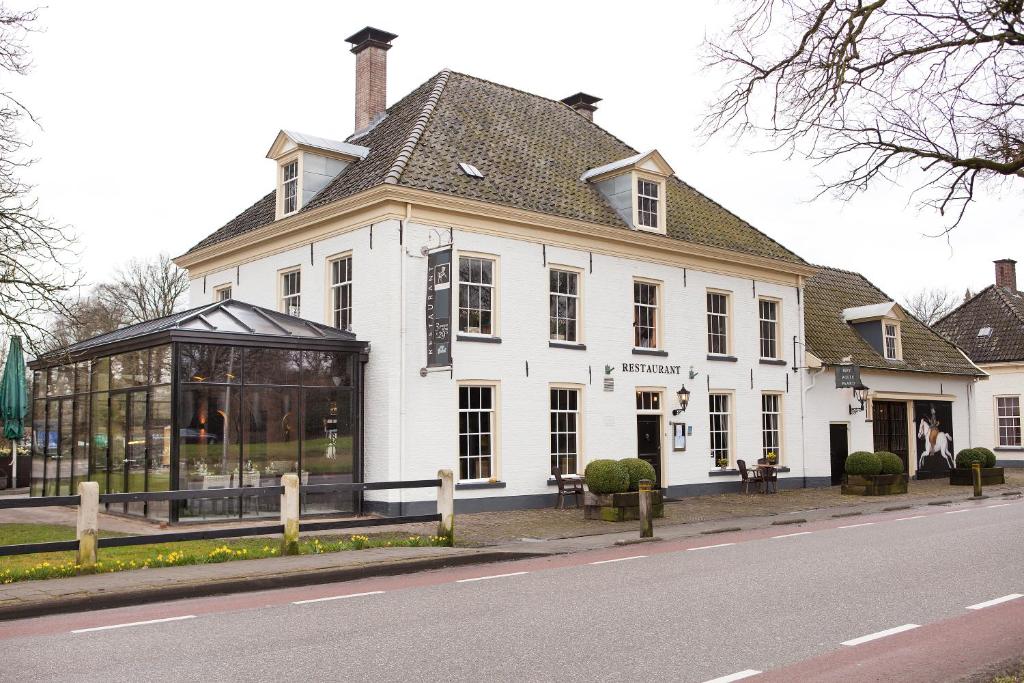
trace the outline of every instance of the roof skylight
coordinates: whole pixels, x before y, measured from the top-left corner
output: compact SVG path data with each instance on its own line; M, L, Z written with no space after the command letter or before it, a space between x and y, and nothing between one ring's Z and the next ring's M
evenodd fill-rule
M989 337L992 333L992 327L986 326L979 329L977 335L979 337Z
M463 162L460 162L459 165L463 172L468 176L481 179L485 177L480 170L476 167L474 165Z

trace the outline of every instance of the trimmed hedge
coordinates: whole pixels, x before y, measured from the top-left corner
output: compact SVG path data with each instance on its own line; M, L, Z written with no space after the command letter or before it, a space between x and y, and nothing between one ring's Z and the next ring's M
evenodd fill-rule
M987 454L978 448L964 449L957 453L955 461L957 468L967 469L971 469L973 463L978 462L982 467L986 467Z
M846 474L866 476L873 476L881 473L882 467L881 460L877 454L871 452L859 451L850 454L847 458L845 464L845 470Z
M904 470L903 461L899 456L891 452L881 451L874 454L879 457L881 464L881 474L902 474Z
M629 479L628 486L628 491L637 491L640 479L647 479L651 481L652 485L656 478L656 473L654 467L646 461L638 458L626 458L618 461L627 469Z
M597 494L608 494L625 492L629 489L630 475L625 465L618 461L607 459L597 459L589 463L585 468L584 479L590 492Z
M983 447L976 447L974 450L984 455L985 459L984 463L982 465L983 468L992 468L996 466L996 456L994 452L987 448Z

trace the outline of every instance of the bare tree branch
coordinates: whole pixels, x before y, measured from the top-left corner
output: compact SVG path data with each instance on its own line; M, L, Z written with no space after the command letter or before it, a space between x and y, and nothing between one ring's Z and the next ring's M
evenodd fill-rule
M912 315L925 324L930 326L959 306L962 302L961 297L949 290L936 288L926 288L918 291L905 298L903 305Z

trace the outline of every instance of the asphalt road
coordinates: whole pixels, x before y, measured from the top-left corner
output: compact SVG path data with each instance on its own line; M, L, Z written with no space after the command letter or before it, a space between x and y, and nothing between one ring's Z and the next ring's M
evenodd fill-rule
M948 681L991 662L1024 651L1024 597L1011 598L1024 592L1024 502L992 500L950 508L929 508L536 559L337 584L168 603L0 624L0 679L22 680L283 680L651 680L704 681L761 671L774 680Z

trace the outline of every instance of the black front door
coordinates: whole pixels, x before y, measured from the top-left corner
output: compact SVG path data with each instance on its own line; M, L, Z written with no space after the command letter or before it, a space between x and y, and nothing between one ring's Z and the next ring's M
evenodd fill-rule
M830 446L831 472L831 481L832 485L836 485L841 484L844 473L846 456L848 456L848 426L845 424L829 424Z
M908 427L908 419L907 406L906 402L882 401L874 401L873 406L873 424L874 450L892 452L900 457L904 465L904 472L909 472Z
M661 459L661 415L637 415L637 457L650 463L654 468L656 475L655 488L661 488L661 473L660 469Z

